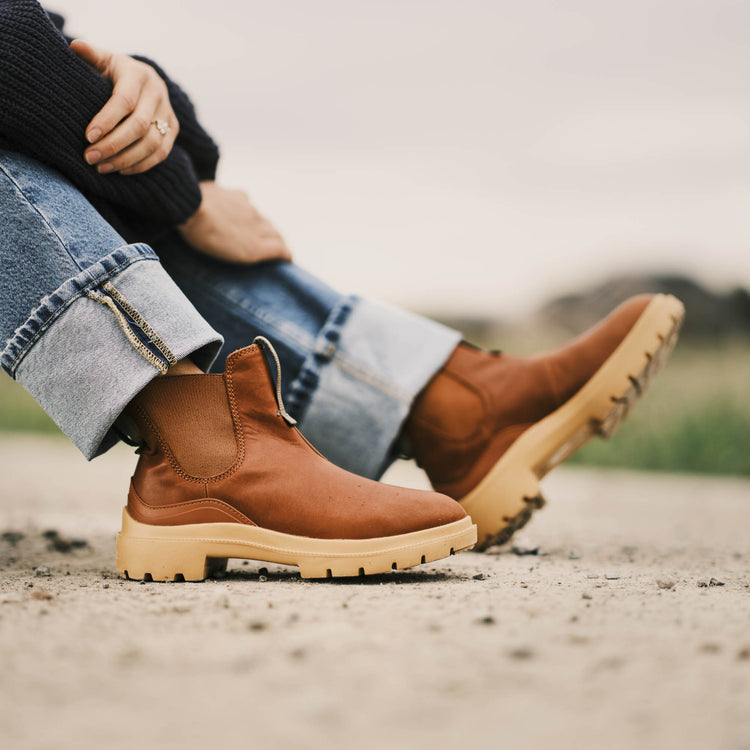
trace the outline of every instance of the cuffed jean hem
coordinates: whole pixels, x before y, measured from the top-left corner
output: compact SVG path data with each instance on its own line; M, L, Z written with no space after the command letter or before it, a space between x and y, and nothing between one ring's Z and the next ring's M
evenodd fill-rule
M155 253L146 245L135 244L121 247L64 283L44 299L12 336L1 356L2 365L35 399L89 460L104 452L121 439L113 426L125 407L150 381L176 362L188 356L202 369L208 370L224 341L199 314L161 266Z
M305 435L320 452L337 465L362 476L378 479L396 457L395 445L413 401L451 355L462 338L458 332L427 319L386 305L354 297L346 297L334 308L316 340L314 351L308 356L292 386L289 398L294 414L300 415L300 427Z

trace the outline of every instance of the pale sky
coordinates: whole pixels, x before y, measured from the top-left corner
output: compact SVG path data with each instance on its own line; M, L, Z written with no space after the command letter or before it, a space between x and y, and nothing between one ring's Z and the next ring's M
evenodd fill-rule
M47 6L68 16L67 30L103 47L152 56L190 92L202 119L222 147L221 180L245 188L284 233L299 261L344 292L356 292L417 309L508 316L534 307L552 293L573 291L618 272L680 271L720 286L750 283L750 94L750 2L722 0L474 0L315 0L265 2L218 0L130 0L126 3L85 0L57 0Z

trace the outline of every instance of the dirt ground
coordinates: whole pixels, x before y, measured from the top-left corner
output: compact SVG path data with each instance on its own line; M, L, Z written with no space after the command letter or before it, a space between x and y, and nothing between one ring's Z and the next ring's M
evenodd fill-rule
M700 748L750 750L750 481L559 469L544 482L549 505L537 515L513 548L496 548L485 554L465 553L437 564L367 579L302 582L293 568L234 561L226 578L198 584L136 583L116 578L113 542L134 456L120 449L89 465L64 441L4 436L0 441L0 465L6 480L0 503L0 744L6 750L157 748L427 748L477 745L518 748ZM388 480L422 487L424 479L414 467L404 463L389 475Z

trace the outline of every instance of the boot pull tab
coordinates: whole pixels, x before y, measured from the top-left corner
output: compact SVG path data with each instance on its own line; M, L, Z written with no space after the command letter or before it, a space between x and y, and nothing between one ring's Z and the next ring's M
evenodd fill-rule
M266 338L262 336L256 336L253 341L253 345L257 345L261 348L266 348L271 354L275 362L276 368L276 372L275 393L278 407L279 407L278 415L282 417L291 427L298 423L286 410L283 403L281 388L282 381L280 361L276 351L270 341Z

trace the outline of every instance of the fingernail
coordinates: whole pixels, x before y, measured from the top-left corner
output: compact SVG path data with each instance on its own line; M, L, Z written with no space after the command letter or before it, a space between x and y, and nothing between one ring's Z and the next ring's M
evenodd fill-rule
M93 164L99 161L101 157L101 153L97 150L93 150L85 153L85 158L88 164Z
M88 132L86 137L90 143L94 143L100 138L101 134L101 129L95 128Z
M97 168L100 174L105 174L113 171L114 167L112 165L108 163L103 163L105 164L102 164Z

